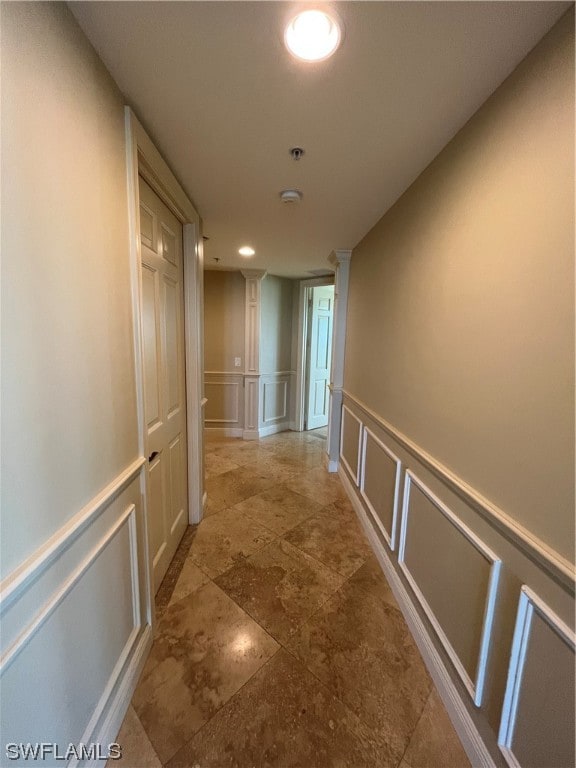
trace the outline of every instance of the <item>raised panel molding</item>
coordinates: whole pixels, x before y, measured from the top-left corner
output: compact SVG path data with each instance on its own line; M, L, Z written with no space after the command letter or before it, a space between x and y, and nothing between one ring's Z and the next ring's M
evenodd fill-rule
M360 493L375 523L392 551L395 547L402 465L400 460L368 427L364 427L364 434L362 442L360 465ZM395 465L395 476L393 497L391 501L392 513L392 522L391 531L387 530L379 516L375 507L377 500L370 498L366 491L366 464L369 440L373 441L381 450L387 459Z
M207 399L208 403L214 402L214 397L210 398L210 388L214 387L218 388L231 390L234 394L232 400L234 405L232 413L228 415L223 413L218 418L206 416L205 418L207 425L215 424L224 425L240 425L241 420L240 415L241 383L237 381L213 381L205 380L205 390L208 396Z
M514 751L514 740L518 724L517 719L522 697L525 672L529 653L530 639L535 618L540 618L552 631L558 642L567 646L573 656L576 648L576 636L573 630L564 623L534 591L524 584L521 589L509 667L507 683L498 738L499 746L510 768L522 768L522 763ZM565 670L563 676L570 691L572 708L574 704L573 686L574 682L574 660L570 668ZM555 756L555 760L564 759L563 765L574 765L574 733L568 747L573 753L562 758ZM549 657L537 661L539 669L547 669L556 661ZM532 703L534 710L539 713L547 702L539 700ZM551 741L558 740L554 729L548 734ZM564 701L564 707L570 706L570 701ZM573 711L568 717L574 723Z
M371 421L392 437L395 441L466 503L514 542L516 546L525 552L558 581L573 595L575 591L574 565L527 529L486 498L375 412L367 405L348 391L334 386L333 392L342 392L342 396L353 404Z
M281 380L263 381L263 423L267 425L287 418L289 379L279 379ZM280 394L278 397L278 390L280 387ZM277 408L279 402L281 407Z
M140 603L138 589L138 562L135 515L136 511L135 505L131 504L117 520L96 545L52 595L48 601L38 613L22 629L16 638L0 656L0 676L3 675L75 586L125 524L128 520L129 529L131 576L132 580L133 612L134 625L136 629L140 627Z
M0 658L0 674L5 695L12 697L24 670L36 665L41 656L48 670L70 663L70 678L61 682L74 714L74 733L70 733L70 741L89 744L101 735L105 744L115 738L152 642L151 613L146 519L141 505L145 459L140 458L122 472L12 574L2 581L0 596L3 628ZM83 609L96 623L99 613L104 611L121 619L113 642L114 654L100 671L101 685L94 689L94 700L84 720L74 698L84 666L89 667L91 657L76 636L78 622L83 622ZM38 694L49 697L51 691L22 686L16 700L20 712L39 706ZM118 592L99 593L92 588L100 572L117 574L122 576ZM73 662L66 654L67 643L74 649ZM23 722L21 717L12 713L17 722ZM6 719L2 727L12 727ZM55 635L63 642L54 643ZM2 717L10 717L7 709Z
M432 639L428 628L414 604L411 594L395 568L391 556L382 544L370 519L346 472L339 466L338 473L347 494L390 586L440 695L444 705L463 745L472 765L476 768L496 768L496 764L467 708L463 703L459 691L447 670L444 661Z
M363 426L361 421L346 405L342 405L342 414L340 428L340 459L354 480L357 487L359 483L360 471L360 458L362 443ZM346 424L346 418L345 414L357 422L359 435L357 444L356 465L356 470L352 469L344 454L344 443Z
M477 707L481 705L484 686L493 619L501 565L501 560L423 483L408 469L405 474L404 491L398 560L398 564L443 646ZM489 564L489 574L488 587L485 600L479 651L476 667L475 680L471 678L438 619L405 561L411 490L412 485L416 486L440 513L458 530ZM434 551L430 550L430 557L434 556Z

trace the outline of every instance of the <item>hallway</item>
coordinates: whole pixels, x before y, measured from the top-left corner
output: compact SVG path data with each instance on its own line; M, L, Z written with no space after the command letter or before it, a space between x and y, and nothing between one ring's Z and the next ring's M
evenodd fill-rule
M157 618L154 645L117 741L124 747L122 765L137 768L162 766L206 768L279 766L359 768L366 766L417 768L464 768L469 764L394 599L337 476L324 471L324 429L318 433L287 432L249 443L236 439L206 439L206 470L209 501L206 517L196 529L189 528L157 596Z

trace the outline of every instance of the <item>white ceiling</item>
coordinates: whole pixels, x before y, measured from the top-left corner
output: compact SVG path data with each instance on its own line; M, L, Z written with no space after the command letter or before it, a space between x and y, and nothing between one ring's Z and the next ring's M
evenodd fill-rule
M306 4L291 2L71 2L73 13L203 217L207 267L265 268L278 275L296 276L327 267L327 255L335 248L351 248L357 243L571 4L554 2L340 2L333 4L345 26L344 44L330 60L314 64L298 62L287 53L282 40L284 23ZM300 205L281 204L278 192L291 186L302 190L304 197ZM287 150L296 144L305 148L305 158L294 163ZM243 244L251 244L258 253L249 260L236 253Z

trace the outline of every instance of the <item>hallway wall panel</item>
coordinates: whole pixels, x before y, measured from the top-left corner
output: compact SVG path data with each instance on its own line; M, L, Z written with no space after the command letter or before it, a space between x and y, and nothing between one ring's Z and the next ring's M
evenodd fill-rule
M527 767L549 755L560 765L573 764L573 686L558 681L574 679L574 449L574 15L568 12L352 252L348 305L341 475L451 712L476 763ZM517 621L528 592L549 618L545 633L539 613L529 630ZM543 701L549 702L562 733L536 722ZM354 417L362 423L363 437L359 451L345 434Z
M63 751L68 744L101 738L106 745L114 739L151 640L146 531L143 506L143 457L139 455L130 261L124 99L64 3L4 3L2 7L2 433L1 603L2 635L0 720L2 737L0 762L4 763L6 742L56 742Z

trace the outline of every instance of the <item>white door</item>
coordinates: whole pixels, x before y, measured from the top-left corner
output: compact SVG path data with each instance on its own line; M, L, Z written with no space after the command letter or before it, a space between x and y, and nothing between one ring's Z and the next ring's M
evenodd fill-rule
M181 224L145 181L140 178L140 226L142 269L142 309L145 415L146 423L148 527L152 553L154 586L157 591L187 526L188 517L184 335L183 312L183 241Z
M326 426L328 422L330 369L331 363L333 313L334 303L334 286L323 286L312 288L311 310L309 315L308 338L308 383L306 428L310 430Z

